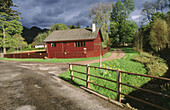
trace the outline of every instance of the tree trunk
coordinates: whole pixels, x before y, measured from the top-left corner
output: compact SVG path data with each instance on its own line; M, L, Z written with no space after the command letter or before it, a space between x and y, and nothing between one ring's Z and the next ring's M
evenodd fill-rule
M3 53L6 54L6 50L5 41L6 36L5 35L5 30L3 26Z
M107 40L106 43L107 41L107 46L110 45L109 40L109 34L107 25L107 21L105 19L105 25L106 35L107 33L106 40Z

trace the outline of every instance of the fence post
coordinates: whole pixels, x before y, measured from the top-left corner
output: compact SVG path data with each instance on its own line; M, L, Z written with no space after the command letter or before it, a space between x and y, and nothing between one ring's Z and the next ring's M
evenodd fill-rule
M0 53L1 55L0 54L1 57L0 58L4 58L4 54L2 53Z
M86 88L89 88L89 82L88 84L89 78L89 72L90 70L89 63L86 68L86 76L87 74L86 79Z
M72 64L69 64L69 68L72 81L73 80L74 80L72 68Z
M116 70L117 76L117 101L121 102L121 93L120 95L121 89L121 83L120 85L121 79L121 72L118 71L120 70Z

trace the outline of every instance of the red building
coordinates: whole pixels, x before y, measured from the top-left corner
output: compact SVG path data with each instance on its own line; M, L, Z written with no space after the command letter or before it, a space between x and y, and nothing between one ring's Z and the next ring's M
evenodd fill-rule
M78 29L60 30L53 31L44 41L47 45L47 49L48 57L51 58L80 58L93 57L100 56L101 53L102 55L108 52L108 49L103 49L102 46L103 39L102 36L101 31L99 28L95 28L95 27L94 23L92 29L84 28Z

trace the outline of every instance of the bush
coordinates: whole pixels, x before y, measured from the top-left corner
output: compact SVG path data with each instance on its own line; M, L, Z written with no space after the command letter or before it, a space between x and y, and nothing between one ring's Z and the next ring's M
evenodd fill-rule
M145 52L140 52L140 56L134 57L136 58L132 59L138 62L143 63L146 67L146 68L148 71L148 75L157 76L161 76L165 74L163 73L166 73L168 69L168 68L164 60L158 57L157 57Z
M14 48L9 48L7 51L7 53L10 53L16 51L16 49Z

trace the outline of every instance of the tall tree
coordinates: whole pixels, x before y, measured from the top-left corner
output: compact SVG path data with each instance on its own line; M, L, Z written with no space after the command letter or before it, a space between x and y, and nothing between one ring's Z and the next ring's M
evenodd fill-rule
M21 33L23 29L22 25L19 21L15 20L9 20L7 19L11 17L10 16L3 12L0 12L0 26L1 24L0 28L2 29L3 35L2 33L3 39L1 43L4 45L2 45L3 49L3 52L5 55L6 51L6 47L8 47L11 45L5 45L11 41L8 40L12 40L6 37L10 37L15 34L17 34L15 33L21 34Z
M135 6L132 0L123 0L123 2L125 9L126 16L130 16L129 15L133 10L134 12L134 8Z
M140 30L136 32L134 40L134 47L135 47L137 51L143 51L143 35L144 37L142 30L140 28Z
M11 16L5 19L11 20L15 19L15 20L19 19L19 16L17 15L21 14L15 10L12 9L12 7L19 7L15 5L14 5L12 0L0 0L0 12L4 12L5 13L9 16Z
M168 34L167 23L163 20L159 18L154 22L154 23L150 33L150 44L152 48L156 51L159 51L165 48L166 48L166 46L168 42Z
M21 33L22 29L22 25L18 20L21 18L18 16L19 12L16 12L18 11L12 9L12 7L16 7L18 6L14 5L12 0L0 0L0 26L1 24L0 29L1 29L3 33L2 37L3 35L3 46L2 44L3 48L3 52L6 53L6 46L7 48L6 42L7 44L6 40L7 38L5 37L9 36L8 37L15 34L16 33Z
M169 8L170 8L170 0L158 0L155 2L150 2L146 1L144 4L144 8L142 10L142 14L147 18L144 18L144 21L151 21L152 16L153 14L159 12L157 11L161 11L162 14L164 11L166 12L166 10L163 10Z
M109 41L109 37L108 35L109 31L108 30L108 26L110 15L111 8L111 4L107 4L102 3L98 4L93 5L89 11L89 15L90 19L93 19L93 22L97 24L98 27L99 25L102 29L102 31L104 39L104 44L107 45Z
M122 3L120 0L118 1L114 4L113 3L113 8L111 13L110 24L110 29L111 37L113 38L113 42L116 43L123 44L121 43L128 42L132 42L134 36L137 29L138 28L136 23L132 21L128 20L129 16L129 15L134 9L134 5L132 0L124 0Z

